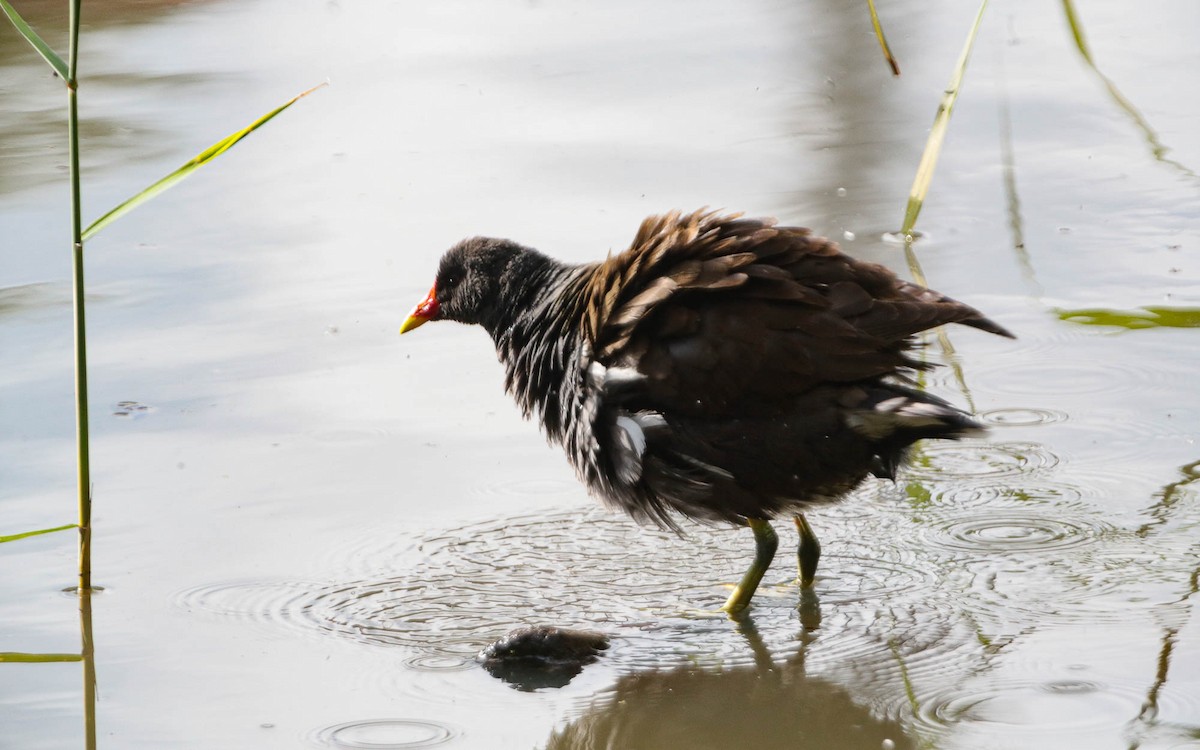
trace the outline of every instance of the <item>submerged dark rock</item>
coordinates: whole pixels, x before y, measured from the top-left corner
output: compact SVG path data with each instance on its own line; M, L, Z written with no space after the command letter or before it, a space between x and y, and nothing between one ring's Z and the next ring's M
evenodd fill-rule
M518 689L528 691L546 687L563 687L582 671L583 667L596 661L600 653L609 647L609 637L599 632L568 629L544 625L517 628L480 651L478 659L489 673Z

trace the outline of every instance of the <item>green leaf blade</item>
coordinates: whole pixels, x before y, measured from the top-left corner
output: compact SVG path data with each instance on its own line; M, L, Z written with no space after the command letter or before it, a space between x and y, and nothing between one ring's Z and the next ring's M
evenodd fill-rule
M1071 0L1062 0L1063 9L1074 41L1080 55L1087 66L1103 85L1113 101L1134 123L1149 146L1152 156L1158 161L1168 165L1195 181L1200 178L1194 171L1179 161L1166 157L1170 149L1162 141L1148 120L1128 98L1120 91L1115 82L1101 71L1095 61L1087 41L1080 18Z
M886 61L890 68L893 76L900 76L900 69L897 61L891 51L882 27L877 11L874 0L867 0L871 19L874 31Z
M988 0L982 0L949 84L944 93L937 112L910 191L901 230L901 236L910 236L925 200L948 128L950 119L965 73L972 49L980 27Z
M169 189L190 175L195 171L227 151L247 136L288 108L297 101L327 84L323 83L299 94L256 120L246 127L224 138L205 149L173 172L162 178L112 209L90 224L82 234L82 239L86 240L114 221L135 208Z
M1188 307L1145 306L1127 310L1103 308L1068 309L1055 308L1054 313L1063 321L1084 325L1120 328L1132 331L1156 328L1200 328L1200 308Z
M68 524L60 526L33 531L4 536L0 536L0 544L34 536L52 533L69 529L78 528L78 524Z
M1081 55L1089 66L1095 67L1084 33L1083 28L1078 15L1071 0L1062 0L1062 2L1068 25L1070 29L1076 45Z
M14 652L0 652L0 663L45 663L68 662L79 662L84 660L81 654L45 654Z
M19 33L28 41L64 81L69 80L68 66L58 54L28 25L7 0L0 0L0 7L5 13Z

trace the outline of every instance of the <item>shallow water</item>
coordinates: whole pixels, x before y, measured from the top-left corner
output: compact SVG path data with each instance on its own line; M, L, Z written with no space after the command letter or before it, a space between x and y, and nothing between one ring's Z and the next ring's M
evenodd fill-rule
M897 227L926 133L975 9L958 3L889 3L879 9L904 76L890 78L859 2L669 4L154 2L88 0L83 37L85 218L91 218L303 88L331 82L187 182L108 228L88 244L95 523L95 713L100 747L585 748L739 747L749 735L763 748L1169 748L1200 747L1200 624L1193 612L1200 576L1195 313L1200 304L1200 130L1191 33L1200 19L1194 2L1077 4L1099 77L1075 48L1060 5L1013 0L989 7L926 207L916 252L932 286L978 306L1020 336L1016 343L963 329L948 332L957 352L926 380L933 391L974 409L992 429L987 439L924 446L899 482L867 485L845 503L811 514L825 549L814 600L799 597L786 541L746 623L707 617L750 558L748 533L688 526L686 538L640 528L588 501L561 458L508 403L486 334L445 324L397 339L397 324L428 287L440 252L465 234L506 235L574 261L621 249L648 212L716 205L809 225L858 254L906 271L903 251L883 238ZM74 498L70 304L61 83L6 25L0 32L0 535L72 522ZM0 652L68 654L80 648L72 534L65 532L0 545ZM0 663L0 747L57 748L84 745L82 665ZM492 678L470 658L485 643L524 623L596 628L613 636L613 648L564 688L522 692ZM16 4L57 45L62 19L35 1Z

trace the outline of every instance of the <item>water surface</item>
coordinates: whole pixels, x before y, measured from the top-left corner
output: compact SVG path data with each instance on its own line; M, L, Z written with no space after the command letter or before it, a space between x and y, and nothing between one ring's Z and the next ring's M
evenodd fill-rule
M294 94L328 78L329 84L186 183L108 228L87 245L96 531L92 612L100 747L347 748L736 748L750 736L763 748L1200 748L1200 627L1193 612L1200 574L1195 309L1200 306L1200 148L1195 3L1078 3L1093 68L1079 52L1060 5L1015 0L990 5L920 227L916 251L931 285L978 306L1020 336L1016 342L958 329L928 387L974 410L992 429L987 439L924 446L898 483L872 484L811 518L826 548L814 600L800 598L786 541L745 623L695 614L719 605L751 554L748 533L690 526L684 539L639 527L596 506L501 392L501 373L484 332L445 324L397 339L398 322L427 289L442 250L466 234L506 235L574 262L624 248L647 213L708 205L778 216L840 240L848 251L908 273L902 249L883 238L897 227L926 134L975 9L958 3L890 3L879 8L904 76L891 78L860 3L470 3L86 2L81 84L87 219ZM6 26L0 44L0 535L72 522L74 500L72 375L62 85ZM70 653L80 645L70 532L0 545L0 652ZM563 688L522 692L490 677L470 657L489 641L525 623L602 629L614 638L608 653ZM0 664L0 723L14 748L58 748L84 745L80 664ZM17 6L57 45L63 18L33 1Z

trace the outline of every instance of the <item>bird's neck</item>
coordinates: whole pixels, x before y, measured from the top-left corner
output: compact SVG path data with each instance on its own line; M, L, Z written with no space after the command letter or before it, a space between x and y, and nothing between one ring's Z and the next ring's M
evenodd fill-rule
M527 417L538 414L548 437L560 443L576 408L570 401L578 395L578 389L568 387L568 379L578 377L584 334L582 322L585 289L589 267L565 265L538 253L528 253L509 265L501 285L501 302L493 319L484 323L496 344L498 355L506 370L505 386Z

